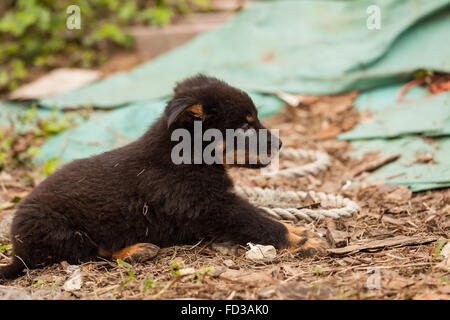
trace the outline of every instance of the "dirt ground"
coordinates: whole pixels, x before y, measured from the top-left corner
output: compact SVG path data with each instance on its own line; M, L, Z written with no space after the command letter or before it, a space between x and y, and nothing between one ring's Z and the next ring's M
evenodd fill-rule
M351 129L365 114L360 114L351 106L356 93L337 96L299 96L300 106L287 106L282 113L264 121L269 127L279 129L284 146L327 151L333 160L331 168L314 176L295 178L260 180L253 179L259 172L248 169L231 170L231 174L238 185L281 187L294 190L314 190L343 195L357 202L362 208L357 216L338 220L326 219L306 224L310 229L324 235L339 231L344 240L340 245L350 250L302 259L287 251L278 251L275 259L268 262L254 262L245 258L246 247L230 244L220 245L204 240L195 245L163 248L154 259L145 263L130 264L104 260L80 264L82 281L80 290L65 291L64 284L70 276L66 263L52 265L43 269L29 270L20 278L0 287L0 298L67 299L172 299L181 298L204 299L450 299L450 261L442 254L442 247L450 236L450 189L436 190L412 194L406 187L379 183L369 184L360 181L372 170L389 159L380 159L377 154L367 154L361 159L350 158L350 143L333 139L338 133ZM0 264L6 264L12 254L6 233L14 208L14 197L23 198L33 188L21 177L21 171L0 173L0 203L11 203L0 207ZM347 181L359 182L350 186ZM37 170L31 176L38 177Z

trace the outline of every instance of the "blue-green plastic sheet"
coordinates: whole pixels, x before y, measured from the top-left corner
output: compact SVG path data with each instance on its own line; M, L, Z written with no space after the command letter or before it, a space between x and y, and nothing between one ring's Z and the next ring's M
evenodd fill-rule
M353 156L361 156L367 152L379 151L382 156L393 155L400 155L399 160L384 166L368 177L369 181L382 180L387 183L407 185L413 191L450 187L450 91L431 96L423 87L414 87L405 97L405 102L400 102L396 99L402 85L396 85L371 90L361 94L355 101L355 106L361 111L370 112L372 118L368 121L361 122L351 131L339 135L338 139L351 140L354 148ZM432 154L430 163L420 163L420 157L425 154ZM426 137L434 137L434 139L426 139Z
M392 87L385 87L364 93L357 98L355 104L360 111L369 110L372 114L370 121L360 122L352 131L344 133L339 136L340 139L349 140L380 138L392 138L407 135L416 134L420 134L424 136L439 136L450 135L450 91L431 96L427 95L417 96L419 90L416 90L416 98L408 98L409 102L401 102L395 101L397 94L400 90L400 86L394 86ZM376 102L371 101L374 98Z
M219 77L242 89L270 93L281 91L297 93L336 93L357 89L362 90L403 80L415 70L423 68L450 72L450 48L447 44L450 26L449 0L408 0L296 1L267 1L255 3L220 28L199 36L185 45L128 72L122 72L86 87L39 101L42 106L70 107L88 105L103 107L119 106L136 101L143 101L169 96L176 81L200 72ZM370 30L367 26L367 7L377 5L381 12L381 29Z
M383 181L389 184L402 184L407 186L413 191L419 191L450 186L450 137L438 139L432 142L424 140L423 138L415 136L402 137L404 138L387 140L383 139L360 140L351 142L355 149L352 156L361 156L367 152L379 151L382 156L393 155L400 155L401 157L395 162L385 165L372 174L366 179L369 181ZM418 154L432 153L433 157L433 163L429 164L424 164L418 163Z

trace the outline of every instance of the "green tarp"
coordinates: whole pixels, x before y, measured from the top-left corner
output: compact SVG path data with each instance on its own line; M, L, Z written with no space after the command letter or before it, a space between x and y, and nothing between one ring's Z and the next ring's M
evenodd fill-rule
M450 91L438 95L409 98L413 101L404 103L395 102L385 105L383 104L382 97L391 94L391 99L396 97L395 92L399 91L401 87L396 86L374 90L375 92L364 93L354 102L359 109L365 109L372 111L372 116L370 121L361 122L351 131L340 135L339 139L350 140L377 138L390 138L413 134L421 134L425 136L437 136L450 135ZM370 103L375 106L375 111L368 105L364 108L360 105L364 105L361 100L371 100L366 95L378 96L376 104Z
M419 67L450 72L450 46L447 45L450 26L450 10L442 10L450 4L449 0L411 0L296 1L268 1L255 3L220 28L201 35L185 45L128 72L119 73L89 86L40 101L41 105L49 107L67 107L90 105L101 107L120 106L131 102L148 100L169 96L176 81L200 72L219 77L242 89L270 93L281 91L299 93L334 93L357 89L366 89L402 80ZM378 5L381 13L381 30L370 30L367 26L368 15L367 8L372 5Z
M372 174L366 179L369 181L383 181L390 184L400 184L407 185L413 191L418 191L446 187L450 187L450 138L444 138L438 139L432 142L427 142L420 137L412 136L396 139L376 139L355 141L351 143L355 149L351 156L361 156L367 152L380 151L380 155L398 155L402 156L396 162L385 165ZM424 154L429 152L433 155L433 161L429 164L422 164L418 162L420 154Z
M402 184L409 186L413 191L417 191L450 186L450 137L444 137L450 135L450 92L445 92L437 95L429 96L427 91L421 87L414 87L405 97L405 102L397 102L397 95L402 85L397 85L371 90L361 94L355 101L355 106L361 111L370 111L371 117L370 121L361 122L351 131L339 135L338 139L353 140L352 144L355 149L352 156L361 156L367 152L379 151L384 156L397 154L401 156L396 162L384 166L368 177L368 181L383 180L387 183ZM421 154L432 153L433 159L427 164L418 163ZM445 136L426 141L425 136Z

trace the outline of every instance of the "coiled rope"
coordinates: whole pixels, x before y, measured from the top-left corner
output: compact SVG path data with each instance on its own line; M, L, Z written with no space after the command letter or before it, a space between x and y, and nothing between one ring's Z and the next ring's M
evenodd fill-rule
M235 190L236 194L248 199L251 203L261 208L271 215L275 218L281 220L290 220L294 222L301 220L313 221L322 219L326 217L337 219L343 217L350 217L359 213L360 209L359 205L347 198L337 195L311 191L306 192L267 188L235 186ZM278 177L297 177L304 176L328 169L332 163L327 153L319 151L287 148L280 152L280 158L292 160L306 159L313 161L301 166L284 169L263 175L271 178ZM315 203L320 204L321 208L314 209L300 205L309 197Z
M236 186L235 191L237 194L248 199L253 204L263 209L275 218L282 220L290 220L296 222L302 219L309 221L315 220L319 220L325 217L337 219L343 217L351 217L359 212L359 206L353 201L339 195L328 194L321 192L307 191L309 192L253 187L248 187ZM320 203L321 209L302 208L298 205L309 197L316 203Z
M305 176L313 174L317 174L318 172L327 170L331 165L331 160L328 154L325 152L313 150L306 150L290 148L286 148L281 150L279 155L281 159L289 160L293 161L298 160L309 160L310 162L304 165L279 170L271 172L269 171L264 173L261 177L272 177L270 178L279 177L298 177Z

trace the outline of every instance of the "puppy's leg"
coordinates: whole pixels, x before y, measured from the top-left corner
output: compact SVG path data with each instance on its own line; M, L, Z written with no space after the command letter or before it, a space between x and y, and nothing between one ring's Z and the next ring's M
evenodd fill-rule
M138 243L124 248L109 255L105 250L99 250L99 254L102 256L110 256L115 259L120 259L125 261L136 262L143 262L151 259L156 256L159 251L159 247L153 244L149 243Z

